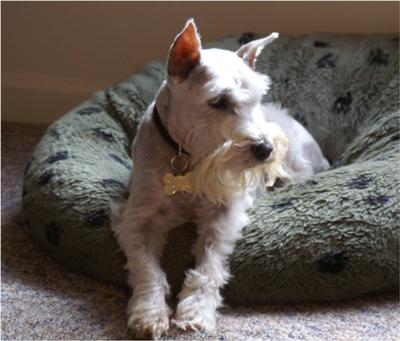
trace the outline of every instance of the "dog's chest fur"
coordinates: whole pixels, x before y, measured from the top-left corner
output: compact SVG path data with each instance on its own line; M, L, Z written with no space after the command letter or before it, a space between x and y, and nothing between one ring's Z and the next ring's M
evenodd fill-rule
M154 219L162 219L168 225L173 226L177 226L183 223L191 222L195 223L205 215L217 215L226 213L226 208L224 205L216 206L204 197L193 197L191 193L179 192L170 196L164 192L163 178L165 174L173 172L169 163L176 153L165 141L157 129L152 119L152 110L148 109L139 126L137 134L133 142L132 149L132 157L135 161L134 170L131 175L130 181L132 186L133 181L135 187L141 195L141 202L156 212ZM146 148L137 147L146 145Z

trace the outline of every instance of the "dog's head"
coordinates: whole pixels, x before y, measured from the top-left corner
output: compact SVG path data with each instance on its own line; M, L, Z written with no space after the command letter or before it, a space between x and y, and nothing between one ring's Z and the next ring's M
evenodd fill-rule
M168 131L184 149L190 153L195 192L204 194L215 203L222 203L234 195L240 193L252 183L256 183L262 179L266 170L270 179L285 174L281 166L289 143L278 125L265 122L260 104L262 97L268 89L269 81L268 77L255 72L255 61L263 47L275 39L279 35L273 34L265 38L250 42L235 52L219 49L202 49L199 35L194 21L190 19L182 30L176 37L170 49L167 64L167 80L157 96L157 106L164 112Z

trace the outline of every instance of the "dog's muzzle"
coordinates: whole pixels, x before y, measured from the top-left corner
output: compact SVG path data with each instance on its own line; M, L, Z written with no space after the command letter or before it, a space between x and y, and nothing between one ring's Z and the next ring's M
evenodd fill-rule
M273 148L271 144L268 142L265 141L252 145L251 149L253 154L257 161L261 162L265 161L269 157L273 150Z

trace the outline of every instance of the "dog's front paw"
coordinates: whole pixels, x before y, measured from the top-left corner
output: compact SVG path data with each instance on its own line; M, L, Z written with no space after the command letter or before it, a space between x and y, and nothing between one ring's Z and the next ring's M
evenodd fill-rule
M169 327L169 319L170 311L168 307L167 308L163 308L157 311L153 310L149 311L142 311L138 310L133 312L128 319L128 326L134 333L136 338L143 339L158 339L168 331Z
M185 299L181 301L178 305L174 319L173 318L171 322L180 329L185 330L201 331L210 332L214 330L216 326L217 316L216 310L212 308L213 304L208 305L206 300L202 299L199 300L189 296Z

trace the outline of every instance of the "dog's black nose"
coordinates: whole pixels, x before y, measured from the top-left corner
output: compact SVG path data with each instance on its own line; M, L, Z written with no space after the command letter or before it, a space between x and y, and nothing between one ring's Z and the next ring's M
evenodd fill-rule
M271 144L267 142L262 142L252 146L252 152L256 159L257 160L261 162L265 161L270 155L273 150L273 148Z

